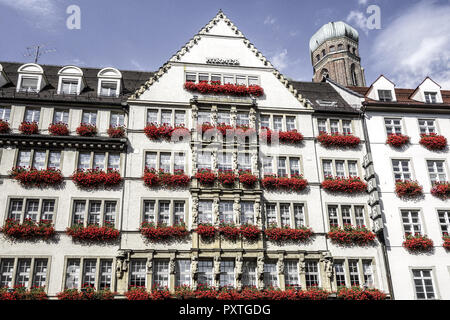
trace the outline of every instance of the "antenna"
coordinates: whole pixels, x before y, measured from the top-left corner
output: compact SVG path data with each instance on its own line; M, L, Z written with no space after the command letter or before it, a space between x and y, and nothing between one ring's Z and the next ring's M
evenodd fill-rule
M53 48L44 50L43 48L46 47L46 44L36 44L38 45L33 45L26 48L27 49L27 53L24 54L25 57L34 57L34 63L37 63L39 58L43 54L54 52L56 52L56 49Z

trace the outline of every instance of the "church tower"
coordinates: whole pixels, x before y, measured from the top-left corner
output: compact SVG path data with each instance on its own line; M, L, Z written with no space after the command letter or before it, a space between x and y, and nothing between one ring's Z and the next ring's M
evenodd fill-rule
M358 32L351 26L341 21L336 22L331 22L321 27L310 39L310 51L314 74L313 78L313 82L318 82L322 81L324 77L329 78L338 83L344 86L365 86L365 81L364 70L361 66L359 52L358 48L359 38Z

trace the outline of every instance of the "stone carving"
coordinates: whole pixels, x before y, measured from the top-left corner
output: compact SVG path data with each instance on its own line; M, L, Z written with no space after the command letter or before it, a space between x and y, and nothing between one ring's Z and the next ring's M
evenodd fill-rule
M192 279L194 279L194 281L197 277L198 265L198 260L196 256L192 256L191 259L191 263L190 270Z
M249 117L249 126L252 128L256 128L256 110L254 108L250 108Z
M237 256L236 259L235 274L236 280L240 280L242 276L243 268L243 260L242 256Z
M258 171L258 156L256 152L254 152L253 154L252 152L251 159L252 171L255 173L259 172Z
M303 257L299 259L299 270L300 274L305 274L306 270L306 263L304 257Z
M234 219L237 225L238 224L240 223L240 202L239 198L235 198L234 200L233 207L233 211Z
M213 170L211 171L217 172L217 167L218 161L217 152L216 150L212 152L212 168Z
M262 226L261 211L261 206L259 201L255 201L254 208L255 215L256 219L256 223L258 226Z
M220 275L220 256L215 256L214 259L214 274L216 277Z
M263 279L264 273L264 258L263 256L259 256L257 259L257 273L258 279Z
M217 121L218 115L217 116L218 109L216 105L213 105L211 108L211 121L213 125L217 125Z
M192 153L192 172L194 176L197 172L197 149L195 148L193 148Z
M149 259L147 259L146 267L147 269L147 273L151 273L152 271L153 265L153 261L150 257Z
M195 226L197 224L198 220L198 207L199 201L198 197L193 197L192 200L192 222Z
M238 175L238 157L237 152L233 152L232 157L232 168L236 175L237 173Z
M214 198L213 203L213 221L214 225L218 226L220 223L219 206L219 200L218 198Z
M170 259L169 264L169 270L170 274L175 274L175 259Z
M278 274L283 274L284 272L285 267L284 263L284 259L283 258L279 258L278 262L277 263Z
M232 106L230 110L230 118L231 126L235 126L236 125L237 115L237 110L235 106Z

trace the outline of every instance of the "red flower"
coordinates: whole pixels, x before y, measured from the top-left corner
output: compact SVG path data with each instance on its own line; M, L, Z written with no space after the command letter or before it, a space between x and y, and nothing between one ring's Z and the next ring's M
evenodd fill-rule
M63 182L63 177L59 169L50 168L46 169L38 170L36 168L14 167L10 172L10 176L25 186L34 186L38 187L55 186Z
M348 300L385 300L387 295L377 289L372 288L364 289L363 289L359 287L355 287L349 288L343 287L338 290L337 294L337 298L339 299Z
M35 122L31 122L23 121L19 127L19 131L23 132L22 133L27 135L38 134L39 130L38 128L38 124Z
M78 289L66 289L63 291L56 294L58 300L113 300L117 293L118 292L110 292L109 288L101 290L96 290L92 285L84 284L80 292Z
M209 185L209 186L213 184L216 178L216 174L214 173L209 169L199 169L197 173L196 173L194 177L203 185Z
M91 137L96 135L97 134L97 130L96 126L91 124L81 123L79 127L76 130L77 134L81 136Z
M431 193L432 195L442 199L443 200L445 200L449 198L450 196L450 184L447 182L436 182L431 190Z
M218 231L214 226L207 224L200 224L194 231L204 239L210 239L214 238L217 231Z
M271 143L274 138L274 134L278 134L278 139L280 143L289 144L297 144L303 141L304 139L303 135L296 130L286 131L275 131L275 132L267 128L264 128L260 133L260 141L267 144Z
M43 287L32 286L29 290L22 285L17 285L12 288L4 287L0 287L0 300L48 300L48 297Z
M144 182L144 184L151 188L153 188L161 185L170 188L187 187L190 182L189 176L185 175L183 170L179 169L176 169L173 174L165 172L161 168L158 173L154 168L150 169L146 167L144 171L144 174L142 178Z
M266 229L264 233L265 233L266 237L273 241L306 241L312 236L313 232L311 228L302 227L300 228L292 229L289 227L278 228L276 225L273 225Z
M219 181L222 185L230 187L233 186L236 179L236 175L234 174L232 170L227 170L223 171L219 171L218 175L218 179Z
M218 230L221 235L230 240L234 241L238 239L240 235L240 229L236 226L233 224L231 224L221 223Z
M221 85L220 82L213 82L210 84L206 81L201 81L200 83L196 84L192 82L185 82L184 88L189 91L202 93L203 94L222 94L231 95L244 96L248 95L258 97L262 96L264 94L264 90L259 86L255 85L247 86L243 85L227 84Z
M54 236L55 230L51 222L46 220L41 220L38 224L30 219L25 219L21 225L18 221L11 219L7 219L3 228L0 228L0 232L2 232L9 237L19 239L25 239L42 238L46 240Z
M325 132L321 132L317 138L317 139L324 147L353 148L357 147L361 142L360 138L354 136L350 134L343 134L335 133L329 134Z
M239 180L245 187L249 188L253 188L255 185L258 179L256 176L251 173L251 170L241 170L243 169L239 170Z
M61 136L65 136L69 135L68 125L64 123L60 123L60 122L58 123L53 123L49 125L48 130L52 135Z
M126 298L129 300L150 300L151 298L151 294L147 291L145 287L136 287L132 286L134 287L130 287L128 291L126 292L125 293Z
M328 233L328 237L334 242L343 245L366 245L375 240L376 236L373 232L369 231L365 226L357 227L349 225L345 225L343 228L336 226L332 227Z
M427 235L415 234L414 236L410 234L407 234L406 239L403 243L403 247L412 252L424 252L432 250L433 246L433 241L426 236Z
M446 250L450 250L450 237L447 233L446 235L444 235L442 239L444 240L443 246Z
M97 168L95 169L86 169L88 170L80 169L76 170L71 177L72 181L80 188L98 188L102 186L107 187L115 187L121 184L123 180L118 170L108 168L106 172Z
M367 190L367 184L358 177L351 177L347 178L335 177L327 176L321 185L325 189L333 192L337 192L354 193L363 192Z
M70 236L75 240L82 241L111 241L116 240L119 236L120 232L111 225L107 224L105 226L101 227L97 225L88 225L86 228L82 225L75 225L71 227L66 229L66 234Z
M423 190L422 186L419 185L417 181L407 181L397 180L396 182L396 186L395 190L397 194L399 197L412 198L420 196L423 194L422 190Z
M303 190L308 186L308 180L304 179L302 175L294 175L290 178L286 177L278 177L274 175L266 175L262 180L262 186L266 189L273 190L280 189L288 191L292 191L299 192Z
M421 134L421 139L419 143L427 148L427 149L432 150L442 150L446 148L447 146L447 141L445 137L434 133L432 133L428 135L424 134Z
M0 120L0 134L9 133L10 131L9 123L8 122L1 119Z
M120 138L124 137L125 133L125 127L123 126L110 126L107 131L109 137L114 138Z
M143 222L139 230L141 234L150 240L155 242L160 241L165 241L173 239L183 239L189 234L184 225L167 226L163 224L156 225L155 223L149 222Z
M399 134L389 134L387 138L387 139L386 143L394 147L398 148L410 142L410 137L405 135Z
M251 224L242 224L240 227L240 232L242 236L249 240L253 241L258 239L260 234L261 234L261 230L256 226Z

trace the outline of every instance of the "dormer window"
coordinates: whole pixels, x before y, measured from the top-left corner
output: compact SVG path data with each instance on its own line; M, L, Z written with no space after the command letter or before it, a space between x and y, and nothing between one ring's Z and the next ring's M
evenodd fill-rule
M80 68L73 66L66 66L61 69L58 73L59 77L58 94L74 95L78 95L84 89L83 72Z
M78 92L79 80L77 79L63 79L61 83L62 83L62 88L60 93L65 94L77 94Z
M97 76L99 78L97 95L101 96L110 97L118 97L120 93L120 87L121 83L122 75L120 71L112 67L108 67L103 69L99 71Z
M22 81L21 82L19 91L24 92L38 92L38 77L22 77Z
M43 75L43 71L42 67L36 64L29 63L31 64L26 64L19 67L18 71L19 77L18 75L17 87L16 92L38 92L44 87L46 83Z
M426 103L431 103L429 104L436 103L437 103L437 93L435 92L424 92L425 100Z
M390 102L394 99L392 99L392 94L391 90L378 90L379 101Z
M117 94L117 82L105 81L101 81L101 85L100 94L102 96L116 96Z

